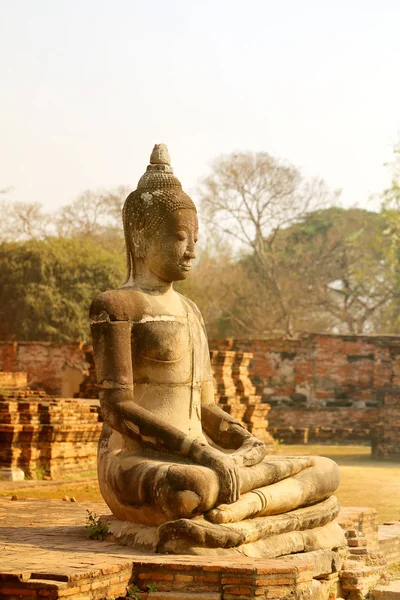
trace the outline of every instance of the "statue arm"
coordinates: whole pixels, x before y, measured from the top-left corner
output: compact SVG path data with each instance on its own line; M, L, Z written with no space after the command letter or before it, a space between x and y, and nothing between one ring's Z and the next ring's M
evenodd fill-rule
M176 428L166 423L144 408L134 402L134 393L131 350L131 323L127 321L114 321L104 318L104 320L92 321L91 327L97 377L100 388L100 400L104 419L113 429L126 436L136 440L140 437L143 441L165 448L171 452L185 454L186 447L190 446L188 436Z

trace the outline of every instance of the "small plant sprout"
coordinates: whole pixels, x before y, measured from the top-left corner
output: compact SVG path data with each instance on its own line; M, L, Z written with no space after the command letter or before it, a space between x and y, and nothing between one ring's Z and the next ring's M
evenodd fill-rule
M130 598L133 600L140 600L140 590L137 585L134 585L129 589L128 594L129 598Z
M94 513L88 510L87 511L88 515L87 518L86 531L88 539L101 540L105 540L108 536L109 532L107 524L99 522L99 517Z

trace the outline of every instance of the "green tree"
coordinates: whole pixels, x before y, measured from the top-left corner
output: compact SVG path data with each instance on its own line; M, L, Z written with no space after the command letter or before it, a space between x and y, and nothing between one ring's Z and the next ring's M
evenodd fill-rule
M45 240L34 240L0 244L0 340L53 341L64 342L89 340L88 310L93 297L101 291L117 287L122 283L125 269L124 254L118 250L104 249L102 244L88 238L49 238Z
M387 271L394 290L394 296L392 301L385 307L382 318L385 331L393 333L400 333L400 142L394 147L394 157L392 163L388 164L391 170L391 185L382 193L382 215L385 221L385 228L382 236L385 241Z
M296 275L301 307L307 297L307 311L300 315L300 329L358 334L382 331L384 327L382 319L384 312L392 301L396 293L390 276L388 259L389 245L384 233L387 223L384 214L359 209L331 208L309 213L300 222L280 232L280 241L281 251L290 264L296 261L298 265Z

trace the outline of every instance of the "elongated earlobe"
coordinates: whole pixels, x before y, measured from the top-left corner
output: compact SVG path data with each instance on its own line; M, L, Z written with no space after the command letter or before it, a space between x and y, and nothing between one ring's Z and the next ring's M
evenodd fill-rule
M138 231L139 230L134 231L132 237L132 241L133 253L136 258L144 258L146 254L146 247L145 230L144 228Z

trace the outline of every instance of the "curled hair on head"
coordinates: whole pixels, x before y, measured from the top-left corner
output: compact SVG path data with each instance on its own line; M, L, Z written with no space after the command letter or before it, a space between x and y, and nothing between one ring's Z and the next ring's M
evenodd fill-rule
M174 176L167 148L164 144L156 144L150 158L150 164L138 183L137 189L129 194L124 204L122 215L126 248L127 266L127 277L125 285L134 274L134 259L138 256L135 251L136 239L141 236L145 237L158 229L164 219L170 214L178 210L187 209L196 211L196 207L190 197L183 191L182 186L178 179Z

